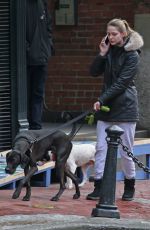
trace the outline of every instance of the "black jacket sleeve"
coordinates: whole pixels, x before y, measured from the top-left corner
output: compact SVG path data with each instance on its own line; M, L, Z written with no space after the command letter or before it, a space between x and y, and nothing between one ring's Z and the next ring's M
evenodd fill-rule
M94 77L96 77L100 75L104 72L105 68L106 56L97 55L92 64L91 63L90 71L90 75Z
M107 104L108 101L112 99L126 90L133 80L137 72L138 68L139 60L139 56L136 51L134 52L128 52L125 62L122 68L118 78L117 78L116 82L113 83L110 88L109 88L103 93L102 94L99 98L100 102L102 102L102 104Z

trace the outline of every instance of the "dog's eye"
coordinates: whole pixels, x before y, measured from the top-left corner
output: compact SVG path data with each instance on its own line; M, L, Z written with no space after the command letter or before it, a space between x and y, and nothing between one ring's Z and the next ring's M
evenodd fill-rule
M10 159L9 158L9 163L10 161L13 165L14 164L18 161L14 158Z

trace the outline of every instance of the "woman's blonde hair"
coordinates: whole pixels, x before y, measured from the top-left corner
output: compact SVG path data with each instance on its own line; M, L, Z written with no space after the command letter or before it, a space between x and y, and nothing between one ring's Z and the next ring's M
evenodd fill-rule
M119 32L121 32L125 33L125 36L129 36L134 30L131 28L126 20L119 19L115 18L117 19L112 19L112 20L108 22L107 27L109 26L113 26L117 28Z

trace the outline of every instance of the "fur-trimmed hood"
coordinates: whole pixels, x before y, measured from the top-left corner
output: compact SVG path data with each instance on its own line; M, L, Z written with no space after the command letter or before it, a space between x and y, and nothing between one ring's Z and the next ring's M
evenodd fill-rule
M133 31L130 35L128 39L127 40L126 44L124 45L124 49L127 51L136 50L140 49L144 44L144 42L142 36L137 32Z

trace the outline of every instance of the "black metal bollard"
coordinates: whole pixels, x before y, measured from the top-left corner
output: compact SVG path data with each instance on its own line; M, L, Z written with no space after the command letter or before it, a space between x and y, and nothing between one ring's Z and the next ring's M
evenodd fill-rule
M94 217L101 217L116 218L120 218L120 213L116 205L115 204L115 200L116 180L116 176L117 156L118 144L117 140L124 132L121 128L115 125L113 125L105 130L107 133L108 143L108 147L104 171L103 180L101 188L101 193L99 202L93 210L91 215Z

